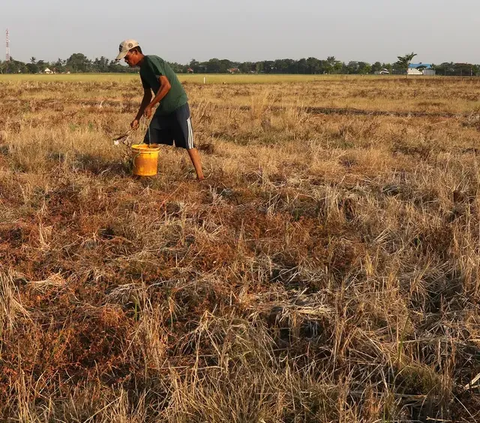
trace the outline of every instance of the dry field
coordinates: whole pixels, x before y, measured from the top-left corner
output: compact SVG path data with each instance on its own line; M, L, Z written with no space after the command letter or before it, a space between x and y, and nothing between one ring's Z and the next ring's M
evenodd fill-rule
M126 131L136 112L142 94L138 76L3 77L0 88L0 420L10 422L360 422L474 422L480 420L480 276L479 272L480 204L480 79L373 77L213 77L191 76L183 78L191 102L195 132L207 179L199 184L185 152L162 147L158 177L138 179L132 176L128 147L113 145L112 138Z

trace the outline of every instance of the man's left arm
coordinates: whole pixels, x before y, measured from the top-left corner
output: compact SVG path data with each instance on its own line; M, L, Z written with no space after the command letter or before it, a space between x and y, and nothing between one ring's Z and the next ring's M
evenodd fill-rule
M155 96L148 106L145 108L144 115L148 120L151 116L153 112L153 108L166 96L171 88L171 85L167 77L163 75L159 76L160 88Z

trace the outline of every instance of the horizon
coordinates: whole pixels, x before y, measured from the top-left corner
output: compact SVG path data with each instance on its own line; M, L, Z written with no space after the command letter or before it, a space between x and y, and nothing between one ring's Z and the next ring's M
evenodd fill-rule
M15 61L24 63L26 64L31 63L31 58L35 58L37 64L40 60L53 66L57 60L67 61L73 54L84 54L87 60L93 61L104 57L114 63L114 59L110 59L109 57L103 56L90 57L81 52L75 52L68 55L68 57L59 57L54 60L45 60L34 55L30 56L30 59L26 60L17 59L12 53L10 59ZM226 58L214 57L204 60L196 60L200 63L205 63L211 60L226 60L231 62L240 64L245 63L256 63L280 60L289 60L300 61L298 60L313 58L319 60L327 60L327 57L323 58L319 57L309 56L296 59L290 57L286 57L270 59L262 59L255 61L239 61ZM436 62L429 61L412 60L409 65L421 65L419 64L437 66L446 63L452 63L456 65L480 65L480 63L470 62L461 62L445 61L436 63ZM334 56L337 61L347 64L350 62L366 63L372 65L378 62L378 63L386 65L392 65L397 62L398 58L396 60L389 62L376 61L370 62L363 60L342 60ZM167 62L176 63L179 65L186 66L190 65L192 59L187 62L175 62L164 58ZM127 66L123 61L119 61L118 64L123 66ZM4 61L2 58L0 62Z
M194 0L186 0L180 4L168 4L161 9L152 0L146 0L141 6L153 16L158 9L159 23L146 26L143 19L136 19L128 3L108 0L100 4L91 0L66 7L60 0L49 0L33 4L24 0L8 2L0 18L0 28L10 31L10 54L16 60L28 62L32 56L51 63L59 58L66 59L75 52L80 52L90 59L103 56L111 60L116 56L119 43L128 38L136 38L146 53L158 55L170 62L188 63L193 59L202 62L214 58L224 58L236 62L254 62L287 58L295 60L311 57L322 59L332 56L344 63L352 61L394 63L397 57L413 52L418 53L417 60L426 63L480 63L480 57L475 44L478 20L476 11L480 13L480 5L472 0L463 0L463 8L445 1L426 0L420 4L413 0L405 0L398 4L387 4L379 0L367 0L361 4L351 0L336 4L325 3L303 0L293 4L284 0L264 0L261 4L246 0L240 5L233 1L207 0L199 3ZM424 31L425 23L430 23L434 29ZM160 17L168 15L164 23Z

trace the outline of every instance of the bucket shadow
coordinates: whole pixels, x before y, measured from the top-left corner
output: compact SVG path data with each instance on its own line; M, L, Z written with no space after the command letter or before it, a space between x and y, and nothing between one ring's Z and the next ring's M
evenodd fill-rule
M78 154L75 159L76 165L84 171L89 172L95 175L131 175L132 171L132 164L130 160L116 161L108 160L89 154Z

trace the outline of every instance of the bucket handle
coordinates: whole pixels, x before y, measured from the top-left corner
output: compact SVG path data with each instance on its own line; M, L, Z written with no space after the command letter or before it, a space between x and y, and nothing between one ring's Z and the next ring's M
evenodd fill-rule
M141 155L141 152L139 152L133 156L132 161L133 168L135 169L137 168L135 164L136 163L136 159Z

